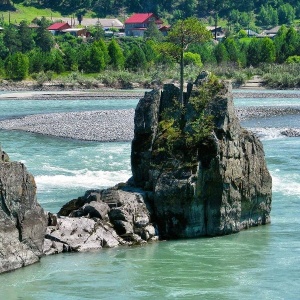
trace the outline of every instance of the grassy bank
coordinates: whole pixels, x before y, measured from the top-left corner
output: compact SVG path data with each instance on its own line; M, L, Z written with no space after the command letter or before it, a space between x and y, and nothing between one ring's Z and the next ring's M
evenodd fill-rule
M50 9L43 9L37 8L30 6L25 6L22 4L14 4L15 10L16 11L5 12L1 12L1 17L5 23L9 23L9 19L10 23L14 23L19 24L22 20L26 20L29 23L36 18L39 18L43 16L49 18L53 17L53 20L58 19L63 16L58 12L53 11Z
M250 80L255 76L259 76L262 80L263 85L268 88L279 89L283 89L300 88L300 64L263 64L258 67L239 68L235 65L215 66L210 66L207 68L221 78L231 80L235 86L241 86L245 84L248 80Z
M66 89L89 89L106 87L107 88L119 88L123 89L146 88L162 87L165 83L179 83L179 69L177 66L169 67L158 66L147 71L132 72L126 71L105 70L104 72L91 74L86 74L79 72L70 72L58 75L50 71L33 74L30 78L21 82L6 80L0 80L0 86L4 89L10 90L17 89L49 89L53 88ZM300 88L300 65L296 64L289 65L285 64L281 65L271 64L273 65L263 65L258 68L238 68L234 65L219 66L211 65L206 65L201 68L191 65L185 67L185 82L193 82L202 70L207 70L213 73L222 79L231 80L234 87L241 87L255 76L259 76L262 80L263 85L268 88L279 89L283 89Z

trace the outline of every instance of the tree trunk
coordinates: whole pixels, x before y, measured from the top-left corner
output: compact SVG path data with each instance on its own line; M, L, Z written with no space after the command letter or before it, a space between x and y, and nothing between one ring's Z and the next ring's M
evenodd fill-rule
M181 52L180 61L180 102L183 107L184 104L183 93L184 77L184 52L182 48Z

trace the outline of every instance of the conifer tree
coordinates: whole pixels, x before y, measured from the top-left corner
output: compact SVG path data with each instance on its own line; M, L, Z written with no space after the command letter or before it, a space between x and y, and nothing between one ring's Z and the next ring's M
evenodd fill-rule
M184 73L184 52L187 51L188 46L194 43L205 42L211 38L211 32L207 31L203 24L196 18L192 17L184 20L180 20L173 26L168 35L168 41L176 47L171 50L177 52L177 58L180 64L180 100L183 105L183 95Z
M220 43L215 47L214 52L216 59L217 63L220 64L225 62L228 61L228 53L226 49L226 48L223 43Z
M102 52L104 56L104 60L106 65L109 63L110 59L109 50L108 52L108 47L104 40L102 38L100 39L96 42L95 43L99 48Z
M100 70L104 70L105 66L106 66L103 52L100 50L98 46L94 43L91 47L89 53L89 72L94 72L96 73L102 71Z
M19 30L19 34L21 45L21 51L24 53L31 50L35 47L35 44L32 31L28 26L25 20L20 22Z
M147 61L144 53L141 48L135 45L134 45L129 55L126 60L126 67L131 70L136 71L137 71L140 69L145 69L146 67Z
M54 45L54 41L53 36L49 30L47 30L48 24L47 20L43 17L40 21L40 25L37 29L37 32L35 40L37 46L41 48L42 51L46 52L50 52L50 51Z
M155 22L156 21L151 21L147 29L144 33L144 38L147 39L151 39L157 41L162 41L164 37L160 30L158 28Z
M112 39L108 46L108 51L110 58L110 65L115 69L116 69L120 70L124 68L125 60L125 56L124 58L123 52L121 48L115 39Z
M14 25L9 25L4 27L3 38L4 43L10 54L20 51L21 51L21 42L20 38L19 33Z

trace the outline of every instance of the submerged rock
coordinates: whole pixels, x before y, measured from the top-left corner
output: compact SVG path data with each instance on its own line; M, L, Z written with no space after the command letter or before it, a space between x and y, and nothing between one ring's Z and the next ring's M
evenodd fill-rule
M298 129L288 128L281 132L281 134L286 136L289 137L299 137L300 135L300 129Z
M0 241L0 273L10 271L37 262L43 253L43 244L47 223L46 215L43 210L37 202L36 197L36 185L33 176L28 173L24 165L18 162L9 162L9 157L0 148Z

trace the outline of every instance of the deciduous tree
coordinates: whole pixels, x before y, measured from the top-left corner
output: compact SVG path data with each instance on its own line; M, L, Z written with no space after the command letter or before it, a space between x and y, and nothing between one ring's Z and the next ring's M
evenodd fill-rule
M17 52L13 54L8 56L5 62L5 68L6 74L8 78L16 80L20 80L25 79L28 75L29 66L29 62L28 57L20 52Z

